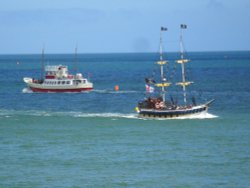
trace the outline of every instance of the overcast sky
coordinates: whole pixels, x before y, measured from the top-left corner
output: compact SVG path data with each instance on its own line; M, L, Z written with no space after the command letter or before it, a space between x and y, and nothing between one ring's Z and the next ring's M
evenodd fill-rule
M250 0L0 0L0 54L27 54L40 53L44 45L46 53L73 53L77 44L79 53L102 53L125 52L158 52L160 27L164 26L168 28L168 31L164 33L164 43L166 51L178 51L179 24L187 24L188 28L184 34L185 47L189 51L217 51L240 50L250 50Z

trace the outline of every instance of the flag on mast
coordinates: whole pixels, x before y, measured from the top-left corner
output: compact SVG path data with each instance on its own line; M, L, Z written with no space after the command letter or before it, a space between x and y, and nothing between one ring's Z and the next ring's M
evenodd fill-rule
M167 31L167 28L165 27L161 27L161 31Z
M151 78L145 78L145 82L148 84L155 84L156 83L155 80L154 80Z
M149 93L153 93L154 91L154 87L151 86L147 84L145 85L146 89L146 92Z
M180 25L181 29L187 29L187 25L186 24L182 24Z

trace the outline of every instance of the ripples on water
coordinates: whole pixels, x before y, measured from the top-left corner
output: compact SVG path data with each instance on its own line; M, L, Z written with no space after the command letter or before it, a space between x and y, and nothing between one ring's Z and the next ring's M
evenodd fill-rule
M250 173L249 169L250 107L250 87L249 82L250 52L221 52L219 53L191 53L189 58L193 60L190 66L192 73L192 80L196 83L190 88L201 102L211 99L216 99L209 110L209 113L187 119L148 119L138 118L134 110L136 103L144 97L144 78L151 75L154 66L153 62L159 57L154 54L117 54L79 55L79 70L85 75L92 73L91 81L93 81L95 89L91 92L77 93L33 93L28 90L22 80L25 76L40 77L40 55L16 55L0 56L0 161L0 187L248 187ZM50 64L67 64L72 71L73 55L47 55ZM173 90L172 95L181 97L180 90ZM177 54L171 54L167 55L173 63ZM114 92L114 85L119 85L120 91Z

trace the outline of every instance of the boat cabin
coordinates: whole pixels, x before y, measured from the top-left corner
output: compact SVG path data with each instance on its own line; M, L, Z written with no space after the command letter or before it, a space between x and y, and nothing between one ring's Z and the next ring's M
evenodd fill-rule
M46 66L45 69L45 74L46 74L45 78L48 79L53 79L58 78L56 79L68 78L69 74L68 73L68 68L67 66L59 65L56 65L52 66Z

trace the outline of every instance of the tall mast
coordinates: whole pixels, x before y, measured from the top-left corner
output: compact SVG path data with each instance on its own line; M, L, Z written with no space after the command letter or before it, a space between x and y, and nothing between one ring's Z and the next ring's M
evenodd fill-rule
M185 59L184 58L184 52L183 39L182 34L183 36L183 29L181 26L180 33L180 50L181 60ZM184 83L186 82L185 77L185 67L184 63L181 64L182 74L182 82ZM185 84L181 87L183 87L183 95L185 106L187 102L186 97L186 88Z
M179 82L176 84L182 86L183 90L183 96L185 106L187 102L186 86L187 86L193 83L194 82L190 82L186 80L185 71L185 63L189 62L189 60L184 58L184 53L183 36L183 29L186 29L188 25L182 24L180 26L180 53L181 59L176 61L177 63L181 64L182 81L183 82Z
M75 72L77 75L78 70L77 61L77 46L76 44L75 51L75 61L74 66Z
M166 83L166 79L164 75L164 65L167 64L167 61L164 61L163 58L163 51L162 36L163 31L167 31L167 28L163 27L161 27L160 34L160 61L157 62L158 65L160 65L161 81L161 83L156 84L157 87L161 87L161 91L163 100L164 103L166 101L165 94L165 87L167 87L171 84L167 82Z
M42 49L41 65L41 81L44 77L44 68L45 70L44 63L44 46Z
M163 53L162 38L162 33L164 29L165 28L161 28L160 35L160 60L162 63L163 59ZM161 78L162 84L163 82L164 76L164 72L163 65L165 64L161 63L160 65ZM163 101L165 101L165 88L163 84L162 85L162 93Z

